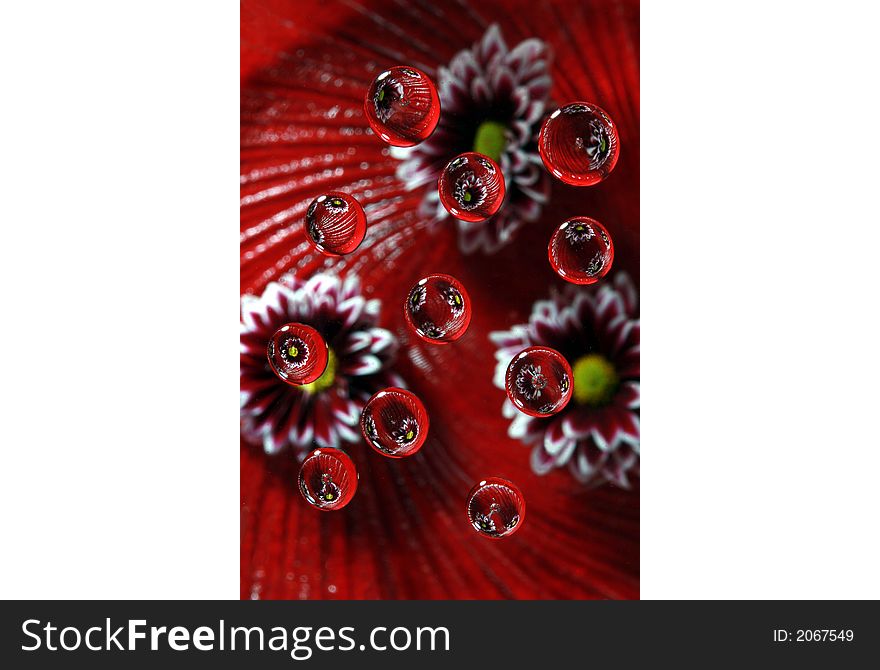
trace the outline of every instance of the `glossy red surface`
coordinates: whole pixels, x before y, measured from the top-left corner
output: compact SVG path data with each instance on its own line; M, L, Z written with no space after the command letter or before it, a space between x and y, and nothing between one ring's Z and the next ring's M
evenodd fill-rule
M384 141L394 146L405 147L419 143L433 132L439 119L440 111L440 100L435 85L425 73L413 66L395 66L384 71L377 76L368 89L364 103L364 107L366 118L374 132Z
M450 214L464 221L473 222L483 221L498 211L502 205L505 193L504 176L499 166L491 158L475 152L469 152L460 155L449 162L443 171L438 183L438 189L441 202Z
M419 337L428 342L439 344L445 344L459 339L466 331L471 319L471 299L460 281L449 275L437 274L420 279L409 292L404 308L407 322Z
M611 268L614 256L614 249L611 236L602 224L590 217L574 217L562 223L552 235L548 247L548 256L552 267L562 278L574 284L587 285L594 283L606 275Z
M320 334L312 327L298 323L288 323L276 331L267 345L267 356L271 370L282 380L293 385L304 385L316 381L326 369L329 357L327 346Z
M571 367L564 357L557 351L548 347L536 346L525 349L512 359L508 367L506 377L506 389L508 397L517 409L531 416L542 417L550 416L562 410L569 402L573 388Z
M607 113L596 105L585 102L568 103L554 112L544 121L539 137L539 147L541 158L549 171L565 183L576 186L592 186L604 180L615 167L620 153L620 141L617 128Z
M525 519L526 503L518 487L510 481L495 477L490 477L476 484L468 495L467 506L467 514L472 527L482 536L494 539L498 539L512 535L521 527Z
M537 476L530 466L530 449L508 434L510 421L501 411L505 393L493 385L495 347L488 334L527 321L534 304L567 285L547 263L547 240L562 220L588 211L614 233L615 271L624 270L639 283L639 8L635 2L490 0L455 3L401 3L391 0L346 3L311 0L244 0L241 6L241 294L258 294L287 271L306 278L324 269L326 260L306 239L301 220L316 194L348 189L366 208L376 243L362 245L334 269L342 278L357 274L371 297L382 300L381 326L396 334L402 348L394 367L430 411L432 431L420 452L407 459L382 458L361 442L348 449L360 475L358 493L348 506L334 514L315 514L293 486L300 464L287 451L274 456L243 440L240 453L241 549L241 597L247 599L614 599L639 597L639 486L583 488L562 468ZM613 116L624 146L613 178L592 189L572 189L555 178L544 213L519 231L515 241L491 256L460 253L452 226L431 229L418 211L423 197L396 177L400 161L368 131L363 106L365 91L378 73L401 62L421 63L432 77L462 49L471 47L495 21L511 46L536 36L553 49L551 97L556 103L579 99L596 100ZM445 272L463 281L476 304L469 329L456 345L439 347L419 339L407 325L401 304L413 284L430 272ZM529 518L516 535L491 543L474 531L463 510L468 489L489 473L515 480L528 502Z
M365 441L382 455L394 458L411 456L420 450L428 435L429 425L429 417L423 404L415 394L400 388L387 388L372 396L364 408L361 418L361 428Z
M354 464L350 457L341 450L332 448L319 448L310 453L303 462L298 475L298 484L300 492L308 504L322 511L332 511L342 509L352 500L357 489L358 475Z
M331 192L318 196L310 205L305 216L305 230L308 237L318 250L329 256L338 256L353 252L362 242L366 233L367 225L366 215L360 203L351 195L340 192Z

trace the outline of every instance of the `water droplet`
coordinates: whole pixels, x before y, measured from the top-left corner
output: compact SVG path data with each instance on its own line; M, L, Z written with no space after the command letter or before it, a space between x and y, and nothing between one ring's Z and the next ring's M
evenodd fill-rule
M614 255L613 243L607 229L597 221L588 217L574 217L563 222L555 231L551 237L548 249L549 260L556 273L567 281L576 284L593 284L606 275L611 267Z
M298 323L288 323L274 333L267 346L267 355L271 369L282 380L292 385L301 385L313 383L322 375L327 366L329 355L327 346L320 334L312 327Z
M506 375L506 392L512 403L521 411L531 416L546 417L561 411L569 402L572 392L572 371L566 359L557 351L548 347L534 346L522 351L513 358L508 367Z
M565 183L576 186L588 186L596 184L605 179L614 167L618 159L620 144L616 127L606 112L594 104L583 102L576 102L566 105L552 114L545 121L539 134L539 150L544 164L551 173Z
M524 520L526 507L525 501L519 488L511 482L501 478L491 477L478 483L471 491L468 497L467 510L470 522L474 529L482 535L494 539L498 539L512 534L518 530Z
M417 144L427 138L434 130L440 117L440 100L434 85L428 76L416 68L405 66L396 66L382 72L373 81L367 93L364 105L366 117L373 131L384 141L395 146L405 147Z
M470 299L462 284L450 275L434 274L421 279L409 292L404 309L406 321L423 340L433 343L443 344L457 340L465 333L471 319L471 308Z
M353 252L364 239L367 225L365 212L359 202L353 196L340 192L332 192L320 196L311 203L305 216L305 230L308 238L320 252L328 256L338 256Z
M387 388L373 395L366 405L361 416L361 428L366 441L378 452L388 457L401 458L415 454L423 445L427 436L429 427L429 417L422 402L412 393L402 388Z
M469 222L483 221L498 211L502 204L505 193L505 183L501 169L493 160L479 153L469 152L460 155L450 161L441 174L438 185L440 199L445 208L456 218Z
M318 509L329 511L340 509L349 503L356 492L358 481L358 475L354 464L350 457L341 450L333 448L320 448L311 452L303 462L298 477L300 491L307 502Z

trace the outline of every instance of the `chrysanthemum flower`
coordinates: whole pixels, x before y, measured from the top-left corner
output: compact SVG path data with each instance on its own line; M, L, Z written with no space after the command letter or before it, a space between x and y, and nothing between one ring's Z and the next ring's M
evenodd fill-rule
M511 240L515 231L524 223L537 220L549 192L549 176L543 168L537 148L536 140L551 84L549 69L550 52L546 43L536 38L526 39L512 49L508 49L499 27L493 24L472 48L460 51L447 66L438 68L438 84L441 103L441 115L437 128L429 138L415 148L394 150L394 155L404 158L397 175L411 190L427 185L420 212L439 220L450 216L439 200L436 184L441 172L450 159L464 152L475 151L488 156L500 164L505 179L507 199L500 212L486 221L473 223L457 220L460 249L467 253L479 250L491 253Z
M267 453L276 453L290 444L300 457L316 446L337 447L341 441L356 442L359 438L358 423L364 404L374 392L386 386L401 386L403 381L388 370L396 343L390 331L376 327L380 307L379 299L366 300L360 293L360 282L355 276L343 281L334 276L319 274L303 282L287 275L278 282L270 283L259 297L245 295L242 299L241 344L241 400L242 434L251 441L261 443ZM290 321L311 325L321 334L328 346L329 360L324 372L315 382L297 387L283 382L270 370L266 354L266 344L277 329Z
M533 470L539 474L567 465L578 480L591 484L611 482L628 489L631 476L639 474L639 330L636 290L626 274L618 273L612 283L604 283L596 290L570 286L550 299L535 302L528 324L514 325L510 330L490 333L490 339L497 345L494 384L504 390L507 365L517 353L528 346L545 345L556 349L568 360L573 372L573 396L565 409L549 418L537 418L521 413L506 398L502 412L510 421L509 435L533 447L531 461Z

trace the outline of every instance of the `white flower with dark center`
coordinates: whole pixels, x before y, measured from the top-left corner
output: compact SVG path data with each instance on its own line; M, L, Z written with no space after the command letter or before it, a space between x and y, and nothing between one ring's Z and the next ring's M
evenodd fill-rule
M496 524L489 514L476 513L474 516L473 525L475 529L479 531L491 533L497 530Z
M613 280L589 287L568 286L550 299L535 302L528 324L515 324L510 330L490 333L490 339L497 345L494 384L504 390L507 367L512 358L524 348L537 345L552 347L561 353L571 365L573 381L572 398L563 410L549 418L533 417L519 412L509 400L504 401L502 414L511 420L508 435L532 446L531 466L536 473L543 474L556 467L568 466L578 480L593 485L609 481L627 489L639 471L640 432L639 413L640 394L639 341L640 324L637 313L637 293L628 276L619 272ZM517 383L518 390L524 392L535 387L532 382L540 371L530 370Z
M424 284L418 284L412 289L408 300L412 310L417 310L425 304L427 295L427 290Z
M590 124L591 133L586 144L581 136L577 138L575 143L578 148L586 151L590 159L590 169L596 169L603 163L608 152L610 142L606 131L602 124L598 121L594 120Z
M266 452L273 453L292 446L301 458L315 446L337 447L341 441L355 442L360 439L359 420L366 401L377 391L390 386L404 387L403 379L389 371L397 341L389 331L377 327L380 305L378 300L367 300L361 295L359 281L355 276L342 280L335 276L320 274L303 281L289 275L268 285L260 296L244 296L241 301L240 374L242 435L250 441L262 444ZM328 344L329 359L324 373L314 382L301 386L292 386L280 380L270 369L266 355L267 344L275 331L288 322L298 322L314 327Z
M378 432L375 421L372 416L367 416L364 421L365 431L367 438L375 445L381 447Z
M419 324L419 329L427 338L437 339L441 338L445 333L445 331L436 326L434 323L428 320L424 320Z
M460 292L452 286L448 286L442 293L448 305L451 307L454 314L460 313L464 308L464 300Z
M542 373L541 367L529 364L522 367L519 372L515 380L515 384L519 394L530 400L534 400L540 395L547 384L546 378Z
M486 190L484 184L472 171L469 171L458 178L454 186L454 197L456 201L461 208L469 211L477 208L485 202L486 194Z
M593 227L583 222L579 222L566 227L564 234L567 240L573 244L579 244L592 239L595 235Z
M401 421L400 425L391 432L391 436L397 444L403 446L412 443L418 435L419 428L416 420L412 417L406 417Z
M393 103L403 98L404 92L402 84L398 81L389 81L386 79L377 91L373 99L374 107L377 117L383 122L387 122L394 110Z
M508 48L497 25L492 24L479 42L457 54L447 66L438 68L438 90L441 101L441 115L436 129L430 137L415 147L404 149L392 148L392 154L403 159L396 174L411 189L426 187L420 213L437 221L444 220L450 215L439 200L437 181L447 162L462 153L474 151L490 157L500 165L505 179L506 201L499 212L483 222L465 222L457 219L460 249L467 254L479 249L490 254L513 239L514 234L523 224L537 219L549 194L550 180L539 155L536 141L551 85L549 70L550 50L546 43L536 38L524 40L512 49ZM456 196L457 202L467 209L467 204Z
M324 243L324 238L325 238L323 230L319 227L314 219L306 219L309 221L308 225L309 235L314 242L320 245Z

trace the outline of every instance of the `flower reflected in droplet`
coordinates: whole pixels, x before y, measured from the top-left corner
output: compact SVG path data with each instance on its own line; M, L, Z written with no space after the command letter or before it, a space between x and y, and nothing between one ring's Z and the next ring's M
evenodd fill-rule
M270 283L260 296L243 296L242 303L240 371L242 435L250 441L262 444L267 453L274 453L291 446L301 458L316 444L321 447L336 447L343 441L358 442L360 413L369 397L379 389L390 386L403 386L403 381L389 370L397 342L389 331L377 327L380 305L378 300L367 300L361 294L358 278L350 277L344 281L335 276L319 274L306 281L287 275L278 282ZM278 379L269 367L265 352L267 341L276 330L288 322L304 323L316 329L328 344L329 359L324 373L314 382L298 387L291 386Z
M469 171L462 175L456 182L454 186L454 196L459 206L464 209L468 210L472 210L480 206L485 200L486 190L482 182L478 179L474 173Z
M547 384L546 378L542 373L540 366L530 365L525 365L519 372L515 381L516 387L519 393L530 400L536 399Z
M394 103L400 100L404 94L404 90L402 85L396 78L389 81L385 81L380 85L373 98L376 115L382 122L387 122L394 111Z
M510 330L490 333L490 339L497 345L494 384L504 390L508 362L525 347L542 345L554 348L568 360L572 368L573 396L567 406L556 415L546 418L529 416L518 411L508 399L503 404L503 415L512 419L508 434L533 447L531 462L533 470L539 474L567 465L578 480L594 485L609 481L627 489L639 471L640 426L639 421L639 331L636 289L627 275L619 272L611 282L588 288L568 286L550 299L535 302L528 324L515 324ZM534 390L534 380L540 371L523 369L522 392Z
M451 159L464 152L478 152L496 161L501 167L506 186L506 200L500 211L484 221L470 222L456 219L459 235L459 246L466 254L477 250L492 253L512 239L514 234L524 223L536 220L548 198L550 178L543 166L537 147L537 139L551 84L549 66L551 48L542 40L530 38L509 49L498 26L493 24L479 42L457 54L447 66L438 68L438 87L442 106L439 123L433 134L419 145L408 149L394 149L392 153L403 160L398 169L398 177L411 189L427 186L420 213L439 221L451 216L441 202L436 187L438 177ZM456 197L463 209L468 209L468 202ZM468 193L462 184L462 194Z

